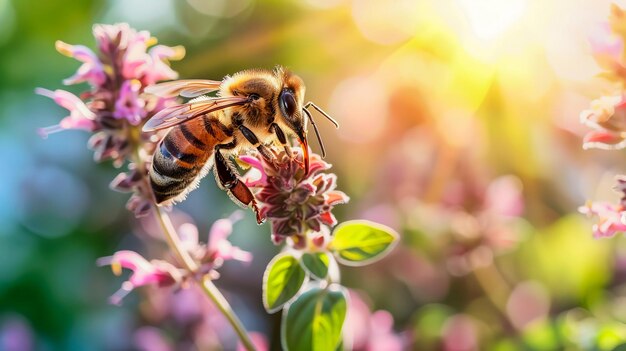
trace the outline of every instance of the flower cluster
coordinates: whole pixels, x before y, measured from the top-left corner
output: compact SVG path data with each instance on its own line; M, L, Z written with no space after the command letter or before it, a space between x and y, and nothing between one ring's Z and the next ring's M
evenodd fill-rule
M626 12L616 5L612 5L608 23L601 25L596 33L590 38L590 42L593 55L600 67L604 70L601 76L616 84L617 91L611 95L601 97L591 102L590 108L581 112L580 117L581 123L593 129L586 133L583 140L583 147L610 150L624 149L626 145L626 97L624 89L626 85L626 61L624 45L626 38ZM611 237L618 233L626 232L626 180L625 176L618 176L615 190L623 196L619 204L604 202L590 202L579 208L580 212L589 216L599 218L598 223L593 226L594 238Z
M184 56L184 48L159 45L153 46L157 41L146 31L136 31L127 24L94 25L93 32L98 48L98 54L84 45L71 45L57 40L56 49L62 54L76 59L83 63L74 75L63 81L66 85L88 83L91 89L77 96L64 90L53 91L41 88L35 90L38 94L52 98L60 106L68 110L70 114L57 125L40 129L39 133L44 137L56 132L68 129L80 129L93 133L88 145L94 150L94 157L96 161L112 160L115 167L120 167L127 161L131 161L130 171L119 175L110 185L114 190L135 192L126 206L138 216L145 215L150 207L150 193L144 180L146 172L145 164L139 164L139 158L146 158L153 153L158 136L150 133L141 133L141 125L150 117L173 101L148 95L142 94L144 88L159 81L177 78L177 73L168 66L168 60L178 60Z
M270 161L260 156L245 155L238 158L242 161L251 166L252 170L246 175L246 184L256 190L255 197L260 203L260 213L262 217L266 217L271 223L272 240L277 244L283 242L288 236L292 239L295 247L303 247L307 245L307 233L314 233L313 243L320 247L324 244L326 228L336 225L337 221L331 211L335 205L348 202L349 198L346 194L336 189L337 175L322 172L330 169L331 165L323 161L319 155L311 153L309 174L305 174L302 164L302 153L298 150L293 150L289 156L285 151L274 152L275 160Z
M207 245L198 241L198 230L196 226L190 223L183 224L178 228L182 243L182 249L186 250L199 266L199 270L193 273L203 277L206 273L213 278L219 277L216 269L221 267L226 260L236 260L249 263L252 259L252 254L234 246L228 241L228 237L232 232L232 225L243 216L241 212L236 212L228 218L218 220L213 224L209 233ZM154 285L163 287L179 285L189 278L191 273L186 271L176 263L171 263L164 260L153 260L149 261L139 254L133 251L122 250L111 256L98 259L98 265L110 265L114 274L120 275L123 267L132 271L132 273L127 281L123 283L121 288L112 296L110 301L114 304L120 304L123 298L135 288L147 285Z

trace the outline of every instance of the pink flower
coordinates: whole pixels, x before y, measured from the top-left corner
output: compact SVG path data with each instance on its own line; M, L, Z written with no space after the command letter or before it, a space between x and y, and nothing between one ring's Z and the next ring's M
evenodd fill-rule
M196 226L190 223L186 223L180 226L178 231L184 248L203 266L202 272L206 272L221 267L226 260L235 260L249 263L252 259L252 254L237 247L232 245L228 240L228 236L232 233L232 225L243 217L243 212L237 211L228 218L216 220L210 229L207 246L198 242L198 230Z
M607 150L620 149L626 147L626 101L623 95L618 95L614 96L605 96L591 102L591 108L581 112L580 117L581 123L594 129L585 135L583 147L586 149L592 148L607 149Z
M522 189L520 180L514 176L503 176L492 181L489 185L486 191L486 196L484 202L485 211L501 216L508 217L518 217L522 215L524 208L524 201L522 193Z
M94 120L96 116L84 103L83 101L73 94L64 90L57 90L53 91L41 88L34 89L37 94L51 98L60 106L70 111L70 115L62 119L60 123L57 125L39 129L39 133L42 137L46 137L50 134L68 129L81 129L89 131L93 131L96 127Z
M78 95L86 101L60 90L54 92L38 88L37 93L56 99L57 103L70 110L70 116L62 120L59 125L41 129L38 132L45 137L51 133L71 128L87 130L94 133L89 140L89 147L94 150L94 160L98 162L112 159L114 167L120 167L130 161L128 174L116 178L111 186L118 190L134 192L125 206L138 217L148 214L152 200L151 188L145 185L148 163L142 163L143 169L135 169L136 155L150 156L154 152L161 132L143 133L139 130L141 123L171 103L175 99L146 96L141 93L147 84L153 84L158 80L175 78L177 73L169 68L167 59L181 59L185 50L181 47L170 48L162 45L147 49L157 41L146 31L137 31L125 23L110 25L95 25L92 30L99 49L98 54L83 45L70 45L58 40L56 44L57 50L64 55L75 58L83 63L75 75L65 80L66 85L86 81L91 84L91 89Z
M268 218L272 226L272 235L275 243L281 242L285 237L292 236L303 238L308 231L319 232L323 225L333 227L337 222L331 211L335 205L348 202L349 198L346 194L335 189L337 180L336 175L322 172L329 169L331 165L323 161L319 155L311 153L309 173L305 175L302 165L302 154L300 150L293 150L290 157L283 151L276 154L274 161L268 161L260 156L241 156L240 160L250 165L252 170L246 176L246 185L258 189L255 196L260 203L260 211L262 216ZM303 243L305 241L296 239L297 242Z
M146 52L148 47L151 43L150 33L146 31L137 32L131 28L130 30L126 31L127 45L124 49L125 51L122 63L122 76L127 79L132 79L141 77L144 73L146 68L145 66L149 59L149 57Z
M123 283L121 288L110 298L111 303L119 305L124 297L134 289L138 287L150 284L154 284L161 287L173 285L181 281L182 277L177 268L167 262L159 260L153 260L149 262L139 254L133 251L124 250L116 252L113 256L100 258L97 262L98 266L110 265L114 274L120 275L123 268L129 269L133 271L128 280Z
M478 339L477 332L474 320L470 317L462 314L458 314L449 318L446 322L443 329L443 351L471 351L478 350Z
M119 96L115 104L115 109L113 116L119 119L125 119L134 125L138 125L146 115L145 105L145 101L139 98L139 94L142 87L141 82L135 79L124 81L120 87Z
M617 233L626 231L626 225L624 222L624 206L620 204L619 205L615 205L605 202L589 202L584 206L579 207L580 212L590 217L599 217L598 223L593 225L593 234L595 238L612 237Z
M172 80L178 78L178 73L172 69L167 63L170 60L179 60L183 58L185 54L185 49L181 46L171 47L162 45L158 45L151 48L148 53L149 55L149 61L147 59L145 71L143 75L143 84L147 86L162 80Z
M108 55L119 50L125 50L132 46L142 42L146 43L150 37L149 32L145 31L138 32L126 23L118 23L113 25L103 24L97 24L93 26L93 34L98 44L99 49L103 54Z
M390 351L403 350L404 342L403 338L393 331L393 318L389 312L382 310L371 313L369 308L356 292L349 290L349 300L348 311L344 328L344 339L346 345L351 345L353 350L371 351L382 350Z
M83 82L87 82L93 86L96 87L103 85L107 79L107 75L105 74L103 65L95 53L90 49L82 45L71 45L58 40L55 44L57 51L66 56L75 58L83 63L75 74L71 77L64 80L63 83L67 85L75 84Z
M229 260L236 260L244 262L252 262L252 254L237 247L232 245L228 238L232 232L233 224L243 218L243 213L240 211L235 211L229 218L217 220L211 227L208 240L207 251L212 260L220 260L224 261Z

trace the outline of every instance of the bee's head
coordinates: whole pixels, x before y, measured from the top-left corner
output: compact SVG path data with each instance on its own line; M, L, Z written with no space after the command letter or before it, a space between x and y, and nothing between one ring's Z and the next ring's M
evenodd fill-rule
M281 83L281 87L276 102L277 106L276 121L288 133L295 135L300 143L302 148L305 167L305 173L308 173L309 165L307 133L307 119L303 111L305 88L304 83L300 77L281 67L277 67L274 72L277 78Z
M272 71L260 69L245 70L225 79L220 90L221 96L242 96L248 98L248 102L238 110L245 115L244 122L252 126L259 127L265 126L269 128L272 123L278 124L284 132L297 138L302 146L306 171L308 174L308 165L307 120L303 110L305 87L301 78L280 66ZM232 113L238 113L234 109Z

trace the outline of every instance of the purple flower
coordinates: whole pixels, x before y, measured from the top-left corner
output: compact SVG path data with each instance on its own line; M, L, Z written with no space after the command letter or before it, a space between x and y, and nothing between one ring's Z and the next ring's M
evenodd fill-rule
M141 81L134 79L124 81L120 87L119 96L115 104L115 109L113 115L115 118L128 120L129 123L133 125L139 125L147 113L145 109L146 102L138 97L142 88Z
M140 255L133 251L124 250L116 252L113 256L100 258L96 263L101 266L106 265L110 265L114 274L120 275L123 268L129 269L133 271L128 280L123 283L121 288L110 298L111 303L119 305L124 297L134 289L141 286L152 284L159 286L170 286L180 282L182 280L182 276L179 270L171 264L165 261L157 260L148 261Z
M40 88L36 90L39 94L53 98L60 105L70 110L70 115L62 120L60 124L39 130L42 136L66 129L82 129L93 133L88 146L94 150L94 160L99 162L109 160L118 168L128 162L129 172L116 178L110 186L117 190L134 192L125 206L137 216L144 216L148 213L152 200L151 190L146 181L148 162L141 162L150 158L163 131L152 133L142 133L141 128L142 123L159 111L173 103L173 99L150 96L142 94L144 88L160 80L176 78L177 74L168 65L168 60L180 59L185 55L182 47L170 47L159 45L149 49L157 41L146 31L136 31L127 24L116 24L112 25L95 25L92 30L99 49L99 54L82 45L70 45L58 40L56 44L57 50L64 55L75 58L82 63L76 74L65 81L66 85L87 82L91 85L90 90L80 94L80 98L62 90L52 91Z
M278 243L290 236L296 242L296 246L306 245L305 236L309 231L320 232L323 226L333 227L337 222L331 211L335 205L345 203L350 199L346 194L335 189L337 180L336 175L322 172L329 169L331 165L325 162L316 154L311 153L309 173L305 174L300 150L294 150L290 157L283 151L275 154L275 160L269 161L260 156L240 156L240 160L250 165L253 171L246 175L246 185L257 189L255 196L260 203L260 210L261 216L268 218L272 227L272 235L274 242Z

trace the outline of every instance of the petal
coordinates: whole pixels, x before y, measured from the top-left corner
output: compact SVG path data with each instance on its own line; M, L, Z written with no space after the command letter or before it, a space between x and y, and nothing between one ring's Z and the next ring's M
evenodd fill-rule
M199 232L197 227L191 223L183 223L179 228L178 233L184 248L188 251L193 251L198 245Z
M337 221L333 214L329 211L320 214L319 219L325 224L332 227L333 226L337 223Z
M344 193L340 191L332 191L325 194L326 195L326 199L325 203L332 206L339 204L344 204L348 202L350 198Z
M623 133L617 133L606 131L590 131L584 136L583 141L583 148L586 149L597 148L595 149L612 150L621 149L626 147L625 139Z

